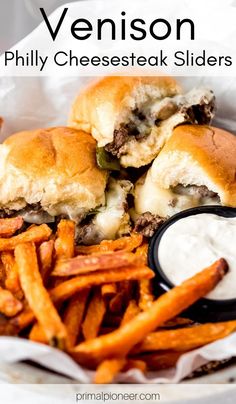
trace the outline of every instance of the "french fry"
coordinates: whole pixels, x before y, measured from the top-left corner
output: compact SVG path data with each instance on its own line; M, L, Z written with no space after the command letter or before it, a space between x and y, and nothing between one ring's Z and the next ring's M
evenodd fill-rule
M171 368L175 366L178 360L183 353L187 353L187 351L185 352L179 352L168 351L164 352L156 353L151 353L134 357L135 360L140 360L145 362L148 370L155 371L157 371Z
M164 329L173 328L187 326L195 324L194 323L194 321L188 318L180 317L176 317L172 319L163 324L164 325L160 328L166 328Z
M103 297L106 300L110 300L115 294L116 296L117 290L117 285L115 283L112 283L108 284L103 284L101 287L101 293Z
M33 323L35 319L35 317L33 311L28 307L26 307L20 314L10 320L12 326L16 328L19 332L23 330Z
M33 243L18 244L15 250L15 255L18 268L21 285L27 300L35 316L42 328L47 338L48 343L53 346L63 349L65 345L66 335L66 330L55 308L52 303L48 293L43 284L39 271L35 246Z
M146 278L148 279L153 277L154 275L153 271L147 267L143 266L138 268L134 267L126 267L121 269L109 271L101 271L84 275L78 276L74 278L68 280L60 284L54 288L50 292L50 296L54 302L58 302L63 301L69 298L74 294L79 291L93 286L98 286L103 284L116 282L120 282L124 280L137 280Z
M176 316L196 301L210 292L224 276L228 269L228 265L224 259L220 259L209 267L184 282L180 285L175 287L156 300L149 309L139 314L131 321L110 334L104 335L92 340L83 342L74 348L74 353L79 357L95 358L101 360L108 358L126 355L136 344L143 340L146 336L171 318Z
M14 256L14 253L11 251L6 251L1 253L1 259L3 264L5 268L5 287L15 295L15 297L19 298L21 300L23 297L23 293L20 285L18 271L16 263Z
M101 245L104 250L109 251L114 251L121 250L129 252L133 251L135 249L140 246L143 240L143 236L137 233L133 233L129 236L120 238L121 239L113 240L103 240L100 245Z
M214 341L225 337L231 333L236 330L236 321L226 321L228 322L211 323L173 330L158 331L153 333L149 334L139 346L135 348L135 352L145 352L152 351L171 350L184 351L193 349L204 345Z
M0 315L0 336L17 336L18 332L18 328L11 324L11 320L10 320L4 316Z
M127 268L114 273L106 272L103 275L101 272L93 274L90 274L71 279L60 284L52 289L51 290L50 294L52 301L56 304L64 301L68 299L76 293L81 290L100 285L104 282L108 281L109 284L111 279L112 282L120 282L120 281L128 278L133 279L144 277L149 277L154 276L153 272L147 267L143 267L138 269L133 268L131 269ZM33 322L35 317L33 313L29 307L26 312L24 312L17 317L14 322L20 329L24 329ZM110 323L108 325L117 325L121 322L121 317L113 316L112 318L110 315L109 319Z
M5 281L6 275L4 266L0 258L0 286L3 287L5 286Z
M135 293L136 284L135 280L134 282L126 280L125 280L119 284L120 291L122 291L123 295L123 303L124 307L127 307L129 303L129 301L133 298L133 294Z
M121 326L125 325L127 323L133 319L140 311L140 310L135 300L130 300L130 301L124 314L123 318L121 322Z
M52 265L53 255L54 245L54 241L52 240L51 240L43 242L39 247L38 250L38 258L41 276L43 280L44 283L47 283L48 277L51 271Z
M151 306L153 301L154 301L154 297L152 289L152 284L151 280L148 280L144 279L146 280L141 280L139 283L139 306L142 311L144 311L146 310Z
M119 287L116 295L110 300L109 305L109 309L111 313L115 313L118 314L122 312L127 306L129 302L132 298L133 290L133 284L131 281L123 280L119 285Z
M118 359L105 360L99 365L96 371L94 382L97 384L102 384L111 383L114 379L117 374L124 366L126 362L126 359L122 358L118 358Z
M47 344L48 341L44 331L42 327L37 323L35 323L32 328L29 335L29 339L32 341L38 342L40 343Z
M10 250L14 250L16 246L22 243L33 242L37 243L40 242L48 240L52 232L52 230L45 224L43 224L39 226L35 226L17 235L10 238L0 238L0 251Z
M74 256L75 240L75 224L74 222L70 220L66 220L62 219L58 225L57 230L57 237L55 241L56 260L71 258Z
M67 330L67 349L70 349L76 345L80 332L81 326L83 319L89 292L89 288L81 291L70 299L63 318L63 321Z
M120 313L122 311L123 305L123 299L124 295L123 291L121 291L114 296L109 303L109 311L112 313Z
M135 253L138 257L142 259L144 265L147 265L148 249L148 243L144 243L138 247Z
M90 256L77 256L71 259L67 260L62 260L57 263L53 271L52 275L57 276L67 276L78 275L100 270L108 270L133 265L137 266L142 264L142 260L134 254L129 252L118 251L112 253L110 252L101 254L94 254Z
M133 251L133 250L141 245L143 238L143 236L137 233L132 233L131 236L126 236L116 240L103 240L99 245L89 246L79 246L76 248L76 252L78 255L83 254L93 254L101 252L114 251L121 250L129 252Z
M144 373L147 371L147 365L143 360L137 359L127 359L125 364L122 370L125 372L131 369L137 369Z
M102 297L100 289L96 289L89 304L86 315L84 321L82 325L82 332L85 339L86 340L88 340L94 338L98 335L106 310L106 306L103 297Z
M7 290L0 287L0 313L1 313L8 317L13 317L23 309L23 306L21 302L15 298L11 292Z
M0 219L0 237L11 237L15 232L21 228L24 222L23 218L19 216L17 217Z

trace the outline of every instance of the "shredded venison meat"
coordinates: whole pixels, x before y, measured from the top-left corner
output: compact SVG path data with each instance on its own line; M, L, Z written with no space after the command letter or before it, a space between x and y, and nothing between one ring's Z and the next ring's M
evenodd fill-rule
M206 125L210 124L211 120L213 119L216 108L215 103L215 97L213 97L211 101L207 104L206 105L205 100L203 96L198 105L192 105L191 107L187 107L183 105L180 109L180 112L184 114L187 123L189 122L193 124L198 124L202 125L206 124Z
M214 192L209 190L206 186L196 186L195 189L196 187L196 192L198 192L201 197L204 198L216 198L218 196L217 193Z
M151 117L145 114L137 108L130 112L130 121L122 124L119 128L115 129L113 135L113 141L105 146L106 151L119 158L123 155L125 155L127 150L126 145L131 138L135 139L139 142L147 138L150 133L153 126L158 126L173 115L178 114L184 118L184 123L180 118L180 123L203 124L210 124L216 110L215 103L215 98L212 92L212 98L209 100L206 94L196 98L196 93L195 98L189 101L181 96L176 97L182 97L182 99L178 101L174 98L165 103L161 109L158 112L156 116ZM189 92L187 96L191 96Z
M202 198L219 198L218 194L210 190L205 186L204 185L200 186L194 185L185 186L181 185L177 185L173 190L177 193L181 195L194 195L198 196Z
M114 131L114 140L106 146L105 145L105 150L113 155L118 157L119 159L124 152L125 152L125 145L130 138L128 129L124 127L119 128L121 129L115 130Z
M135 231L145 236L146 237L152 237L156 230L163 224L165 220L159 216L153 214L149 212L145 212L136 220L134 230Z

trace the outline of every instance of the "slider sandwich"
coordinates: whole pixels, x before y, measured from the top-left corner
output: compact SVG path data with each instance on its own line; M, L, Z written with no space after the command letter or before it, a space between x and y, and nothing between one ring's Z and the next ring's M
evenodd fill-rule
M0 217L6 217L23 216L25 223L47 223L52 224L62 218L69 218L77 223L77 238L79 242L88 244L98 242L105 238L114 238L130 231L129 218L125 205L126 197L132 186L129 181L110 179L108 182L108 172L97 167L96 160L96 142L90 135L84 132L64 127L58 127L17 133L11 136L0 145Z
M219 205L236 207L236 137L230 133L214 127L195 125L181 125L174 130L172 136L166 144L146 174L137 181L134 191L135 207L134 217L138 218L136 224L136 229L145 233L149 230L149 235L154 232L160 222L160 217L165 219L180 211L202 205Z
M124 167L140 167L150 164L170 137L174 128L181 123L202 124L209 124L214 114L215 108L215 98L212 91L204 88L194 89L184 95L180 86L173 78L167 77L106 77L92 84L81 93L75 101L70 114L69 126L91 133L98 143L97 157L99 165L106 169L118 169L120 164Z

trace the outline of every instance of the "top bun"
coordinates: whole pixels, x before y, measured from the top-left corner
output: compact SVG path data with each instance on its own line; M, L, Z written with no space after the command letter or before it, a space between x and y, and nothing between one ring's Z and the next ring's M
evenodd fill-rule
M7 210L19 210L28 205L40 204L43 210L53 216L64 214L72 218L98 206L104 203L104 193L107 177L107 173L96 166L96 143L92 137L86 133L65 127L57 127L59 128L40 129L32 131L21 132L11 136L0 146L0 159L1 163L0 178L0 208Z
M181 210L198 205L198 201L195 197L196 187L189 192L188 197L184 191L183 187L194 186L201 187L203 186L213 193L217 194L222 205L236 207L236 137L230 133L218 128L196 125L181 125L174 130L173 134L153 163L145 179L140 180L135 189L136 208L139 213L149 210L153 213L161 214L165 216L169 216ZM206 204L214 204L215 195L209 197L209 193L206 200ZM176 188L180 185L184 186L180 189ZM148 194L152 195L149 200Z
M149 102L151 97L157 100L167 97L171 97L179 93L181 88L173 78L161 76L153 77L143 77L109 76L103 78L98 81L93 83L80 93L73 105L69 119L69 126L80 129L92 134L97 141L99 146L102 147L113 141L113 133L117 123L132 109L140 106L145 103Z
M91 133L98 143L98 147L105 147L106 151L119 158L122 167L140 167L151 163L156 157L166 142L170 137L174 128L181 123L209 124L214 114L215 105L215 97L211 90L204 88L194 89L185 94L181 94L181 88L173 78L161 76L153 77L122 77L106 77L92 84L79 95L73 105L69 120L69 126Z

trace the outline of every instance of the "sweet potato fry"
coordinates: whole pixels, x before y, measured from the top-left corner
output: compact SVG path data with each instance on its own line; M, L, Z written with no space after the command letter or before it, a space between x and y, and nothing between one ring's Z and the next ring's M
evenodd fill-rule
M133 319L140 311L140 310L135 300L130 300L130 301L124 314L124 316L121 322L121 326L125 325L127 323Z
M118 290L116 295L110 300L109 305L109 309L111 313L115 313L117 314L122 313L127 306L129 302L132 298L133 290L133 283L130 281L125 280L121 282L120 282L118 286Z
M19 216L17 217L0 219L0 237L11 237L15 232L21 228L24 222L23 218Z
M51 271L52 265L53 254L54 246L54 241L52 240L51 240L43 242L39 247L38 250L38 257L40 272L44 283L47 283L48 277Z
M143 266L138 268L134 267L127 267L120 269L109 271L101 271L75 277L64 282L53 288L50 292L51 297L54 302L58 302L63 301L71 297L75 293L83 289L89 288L89 287L101 285L107 283L120 282L124 280L137 280L146 278L148 279L153 277L154 275L153 271L147 267Z
M47 344L48 341L44 331L42 327L37 323L35 323L32 328L29 335L29 340L37 342Z
M153 333L149 334L139 346L135 348L135 352L144 352L166 350L173 350L182 351L191 350L197 347L199 347L214 341L225 337L231 333L236 330L236 321L226 321L228 322L215 323L211 323L173 330L158 331Z
M76 252L78 255L81 254L92 254L101 252L122 250L129 252L133 251L135 248L139 247L142 242L143 238L142 235L136 233L132 233L131 236L126 236L116 240L103 240L99 245L89 246L79 246L76 248Z
M75 223L70 220L66 220L62 219L58 225L57 232L57 237L55 243L56 260L66 259L71 258L74 256L75 241Z
M181 284L163 295L155 301L149 309L139 314L131 321L110 334L101 336L93 340L84 342L75 347L74 352L82 357L101 359L109 358L127 354L135 345L144 339L147 335L165 322L174 317L184 310L200 298L204 296L211 291L222 278L228 270L228 265L224 259L220 259L212 265Z
M111 253L111 252L100 254L94 254L90 256L77 256L69 260L62 260L57 263L52 274L52 275L57 276L67 276L78 275L100 270L106 270L114 269L126 266L136 265L142 265L142 260L134 254L129 252L118 251Z
M105 284L101 286L101 293L104 299L106 300L110 300L117 292L117 285L115 283L111 283L109 284Z
M147 265L148 248L148 243L143 243L142 245L138 247L135 253L138 257L142 259L144 265Z
M137 369L144 373L147 371L147 365L143 360L135 359L127 359L125 364L122 370L125 372L131 369Z
M129 302L133 297L134 293L136 293L136 283L138 282L125 280L119 284L119 290L123 292L123 304L125 308L128 306Z
M52 232L52 231L46 224L42 224L42 225L33 227L24 232L10 238L0 238L0 251L11 250L15 249L16 246L22 243L33 242L37 243L40 242L48 240Z
M112 313L121 313L123 308L123 301L124 293L121 291L120 291L113 297L109 303L109 311Z
M94 382L97 384L102 384L111 383L114 379L117 374L124 366L126 362L126 359L122 358L118 358L118 359L105 360L99 365L96 371L95 378Z
M186 326L193 325L194 323L194 321L188 318L180 317L176 317L164 323L162 327L161 325L161 328L167 329L169 328L173 328Z
M183 352L165 351L167 352L155 353L151 353L134 357L135 360L140 360L145 362L148 370L155 371L157 371L171 368L175 366L179 358L182 354L188 352Z
M11 320L10 320L4 316L0 315L0 336L17 336L18 332L18 328L11 324Z
M1 260L1 256L0 259L0 286L3 287L5 286L5 282L6 274L4 266Z
M106 310L106 306L103 297L102 297L100 289L96 289L89 304L86 315L84 321L82 325L82 330L85 340L88 340L94 338L98 335Z
M16 263L14 256L14 253L11 251L6 251L1 253L1 259L3 264L5 268L5 275L6 273L5 280L5 287L15 295L15 297L19 298L21 300L23 297L23 292L20 285L18 271Z
M21 302L15 298L11 292L7 290L0 287L0 313L1 313L8 317L13 317L23 309L23 306Z
M33 243L25 243L17 246L15 250L15 255L18 268L21 285L27 300L39 323L42 327L45 334L50 345L63 349L65 345L66 335L66 330L56 310L51 301L47 290L44 288L41 276L39 271L35 246Z
M89 288L81 291L77 294L71 298L64 314L63 321L66 327L67 331L67 349L70 349L76 345L80 332L81 326L83 319L89 292Z
M35 318L33 311L28 307L26 307L20 314L10 320L12 326L16 328L19 332L23 330L28 327L28 326L34 322Z
M146 280L141 280L139 283L139 306L142 311L144 311L148 309L152 304L153 300L154 302L154 297L152 289L152 284L151 280L148 280L144 279Z

